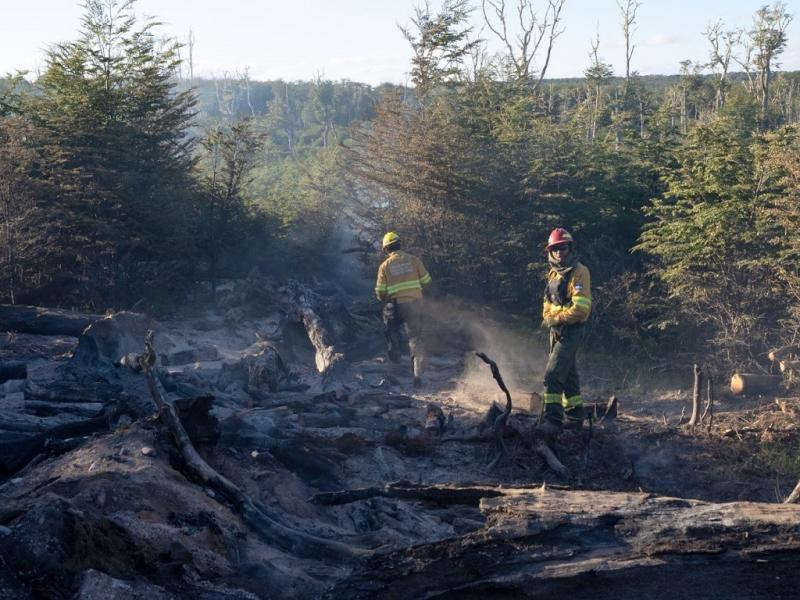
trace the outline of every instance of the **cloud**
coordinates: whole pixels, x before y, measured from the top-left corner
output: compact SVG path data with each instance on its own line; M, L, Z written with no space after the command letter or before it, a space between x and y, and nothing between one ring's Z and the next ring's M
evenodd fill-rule
M663 33L657 33L647 38L644 43L649 47L659 47L676 44L682 41L682 37Z

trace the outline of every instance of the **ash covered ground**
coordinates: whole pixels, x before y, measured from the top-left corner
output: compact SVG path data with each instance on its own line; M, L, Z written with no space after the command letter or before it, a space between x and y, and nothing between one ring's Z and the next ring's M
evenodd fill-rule
M540 597L591 589L597 597L680 596L716 580L707 597L792 597L796 574L798 508L777 503L794 485L792 466L776 458L779 449L798 444L794 400L718 398L714 420L689 430L679 416L688 403L688 390L632 392L588 370L586 397L597 404L599 421L579 432L566 432L546 444L565 470L553 469L533 431L539 415L538 390L545 357L543 340L514 334L515 326L499 315L441 300L429 302L427 370L423 389L413 391L409 365L386 362L378 305L353 301L350 291L333 284L279 284L255 275L223 287L217 310L178 315L158 322L137 313L111 315L79 337L18 334L5 338L0 359L25 362L27 377L4 382L0 426L2 478L0 482L0 598L479 598ZM199 460L238 491L200 475L178 443L135 361L148 330L155 331L155 375L166 401L175 406ZM513 397L513 409L502 431L502 456L489 468L499 449L486 416L495 401L502 411L506 398L475 351L485 352L499 367ZM611 393L620 400L617 418L601 417ZM325 331L324 342L313 346L309 334L315 325Z

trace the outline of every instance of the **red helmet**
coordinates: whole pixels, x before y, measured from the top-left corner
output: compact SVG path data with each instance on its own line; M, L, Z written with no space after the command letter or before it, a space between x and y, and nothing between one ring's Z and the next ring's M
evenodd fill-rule
M573 238L567 230L559 227L553 230L550 234L548 239L548 243L545 249L546 251L550 251L555 246L574 242Z

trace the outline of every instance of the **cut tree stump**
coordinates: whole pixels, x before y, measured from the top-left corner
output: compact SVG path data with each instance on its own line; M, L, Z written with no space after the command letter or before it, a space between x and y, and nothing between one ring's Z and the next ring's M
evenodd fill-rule
M730 388L731 392L736 395L766 395L775 393L784 379L778 375L769 375L749 373L736 373L731 377Z
M480 507L487 520L484 528L466 535L370 556L349 578L330 589L327 598L410 600L420 598L558 597L559 593L602 589L602 597L628 597L631 590L670 581L665 594L639 593L639 597L695 597L700 587L689 575L696 572L708 586L716 586L722 572L747 573L746 580L761 577L766 583L776 579L763 563L787 561L786 572L794 572L800 540L796 532L800 516L800 506L743 502L717 504L637 493L503 489L503 495L482 500Z
M65 335L75 337L80 336L87 327L104 316L102 315L86 314L34 306L6 305L0 305L0 331L4 331L42 335Z

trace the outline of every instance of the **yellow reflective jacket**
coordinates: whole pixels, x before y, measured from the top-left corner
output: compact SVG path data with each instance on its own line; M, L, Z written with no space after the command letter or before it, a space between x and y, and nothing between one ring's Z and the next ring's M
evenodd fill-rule
M431 277L419 258L403 251L395 251L379 266L375 291L379 301L394 300L400 303L422 300L422 287L431 283Z
M585 322L591 313L592 300L590 288L590 274L588 268L578 261L574 268L565 276L567 280L563 304L559 304L558 299L550 297L547 291L551 285L564 279L556 270L551 268L548 274L542 314L544 319L554 319L558 325L566 325Z

